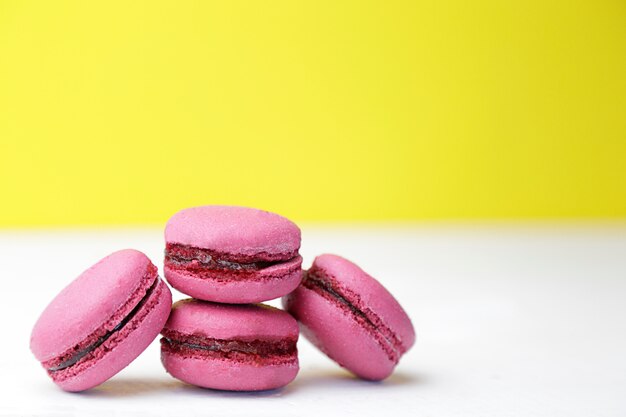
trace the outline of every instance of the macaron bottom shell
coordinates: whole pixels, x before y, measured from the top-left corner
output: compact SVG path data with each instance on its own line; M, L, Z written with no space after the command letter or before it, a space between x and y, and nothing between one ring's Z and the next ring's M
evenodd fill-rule
M260 366L254 363L234 362L227 359L210 359L199 357L189 357L162 351L161 360L166 370L174 377L184 382L201 387L220 390L239 391L257 391L275 389L287 385L296 377L299 367L297 359L292 362L273 365L264 364Z
M181 292L197 299L225 303L232 303L236 304L261 302L277 298L289 293L298 287L302 279L301 256L294 260L257 271L254 276L241 279L235 277L231 279L222 272L200 277L180 269L175 269L165 265L164 274L169 283L175 288Z
M131 363L137 356L143 352L158 335L168 318L172 303L172 295L167 285L159 278L159 283L142 308L124 327L115 333L104 343L95 350L93 357L87 360L81 361L59 373L49 372L54 382L65 391L74 392L83 391L94 387L109 379Z
M351 315L337 305L308 288L301 286L293 292L283 298L283 304L286 310L290 313L299 321L302 334L313 344L337 363L361 378L375 381L387 378L393 371L396 365L389 357L373 335Z

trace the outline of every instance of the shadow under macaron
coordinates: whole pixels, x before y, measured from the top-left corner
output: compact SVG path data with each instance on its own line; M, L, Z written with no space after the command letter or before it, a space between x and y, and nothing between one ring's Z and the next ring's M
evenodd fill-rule
M74 394L87 397L115 398L134 397L145 395L151 395L157 392L170 392L175 391L184 392L188 395L221 398L280 398L311 389L321 388L326 389L338 389L357 386L364 389L379 389L387 387L422 385L429 382L429 378L424 375L413 375L400 372L396 372L383 381L370 381L358 378L344 369L319 369L301 370L295 380L286 386L270 390L254 391L229 391L198 387L175 379L165 378L114 378L92 389Z
M147 378L143 379L137 378L114 378L94 388L86 391L76 393L74 394L87 397L116 398L120 398L147 395L152 395L158 392L183 392L188 395L196 396L228 398L263 397L282 397L286 387L282 387L270 390L252 391L230 391L206 388L201 387L190 384L171 378Z
M170 391L180 386L180 382L167 377L161 378L118 378L116 377L109 380L96 387L89 390L76 393L76 395L91 397L116 398L139 396L146 394L151 394L162 391Z
M429 382L429 378L424 375L414 375L396 371L389 377L381 381L373 381L362 379L343 369L335 369L327 368L325 369L319 369L301 370L297 377L292 383L285 387L285 395L293 391L298 391L322 387L326 389L330 387L337 389L358 386L366 389L370 388L375 389L397 386L406 386L421 385Z

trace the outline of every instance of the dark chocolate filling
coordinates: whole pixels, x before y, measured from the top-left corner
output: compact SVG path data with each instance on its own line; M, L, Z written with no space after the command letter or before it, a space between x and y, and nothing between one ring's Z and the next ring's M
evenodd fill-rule
M224 354L239 353L263 357L276 356L290 356L296 354L296 341L291 339L276 341L268 341L258 340L247 341L216 339L199 336L190 336L170 331L166 331L161 341L162 344L166 345L169 349L174 351L197 350L211 352L219 352Z
M194 261L197 261L201 267L208 269L235 270L233 271L244 270L250 271L253 270L258 270L282 263L282 261L276 262L263 262L241 263L233 262L221 259L214 259L209 256L203 259L193 258L188 258L180 256L171 255L167 253L165 255L167 261L183 266L188 265Z
M179 266L213 270L246 271L255 271L259 270L290 261L298 256L297 253L286 254L285 259L274 259L270 260L256 259L252 257L248 257L244 260L237 259L226 254L199 248L177 244L167 244L165 252L165 260Z
M56 372L65 369L74 365L105 342L116 332L120 330L133 319L133 318L137 313L146 303L149 298L158 284L160 280L158 276L148 289L143 297L137 305L133 308L129 314L125 317L112 329L99 338L92 344L76 352L67 359L52 367L48 368L48 372Z

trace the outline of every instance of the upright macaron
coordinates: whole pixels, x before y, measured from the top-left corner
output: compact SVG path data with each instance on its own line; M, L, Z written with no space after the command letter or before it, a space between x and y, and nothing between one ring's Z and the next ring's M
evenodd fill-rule
M175 302L170 316L162 332L161 344L162 348L161 359L166 370L174 377L188 383L207 388L240 391L252 391L272 389L284 386L294 379L299 369L296 345L299 331L297 322L287 312L261 304L237 305L220 304L192 299Z
M391 374L403 354L412 347L415 341L415 332L409 317L397 301L379 282L353 263L339 256L326 254L317 257L309 270L305 272L302 284L292 293L283 298L283 306L300 322L303 335L332 359L361 378L372 380L382 380Z
M299 253L301 234L299 228L292 222L277 214L250 208L231 206L203 206L183 210L175 214L168 222L165 229L166 243L164 273L167 280L173 287L186 294L199 299L225 303L255 303L283 296L297 287L302 277L301 265L302 259Z
M41 314L32 331L30 348L54 382L66 391L81 391L94 387L110 378L129 364L156 338L166 321L171 308L172 300L169 288L158 276L157 269L143 253L129 249L116 252L104 258L84 272L58 294Z

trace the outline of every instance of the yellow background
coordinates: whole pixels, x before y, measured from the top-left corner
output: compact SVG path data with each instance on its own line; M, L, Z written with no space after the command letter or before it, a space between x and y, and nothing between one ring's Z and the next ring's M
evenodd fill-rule
M614 218L626 216L626 1L486 1L263 1L29 2L0 0L0 226L161 223L181 207L204 204L238 204L264 208L301 220L469 219L476 218Z

